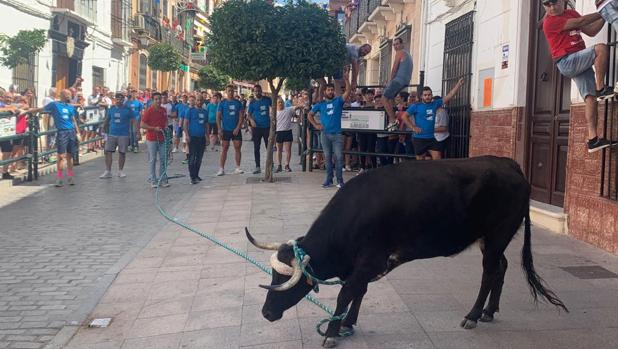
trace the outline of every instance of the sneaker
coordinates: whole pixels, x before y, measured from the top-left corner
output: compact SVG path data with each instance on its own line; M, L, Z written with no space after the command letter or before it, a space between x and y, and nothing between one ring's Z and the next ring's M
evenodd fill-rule
M161 187L162 187L166 188L170 186L170 183L168 182L163 182L162 184L161 182Z
M399 124L398 120L395 120L387 125L387 131L394 131L398 129Z
M139 152L139 148L137 147L136 146L133 150L133 153L138 153Z
M112 178L112 174L111 172L106 170L103 174L98 177L101 179L105 179Z
M198 182L201 182L202 180L202 178L198 176L195 178Z
M366 172L366 170L362 168L360 169L359 170L357 174L357 176L365 172Z
M75 185L74 180L74 178L72 177L67 177L67 183L72 186Z
M240 168L236 168L234 172L234 174L242 174L245 172Z
M199 183L200 182L196 179L191 179L190 184L194 185Z
M223 176L225 173L223 168L221 168L216 174L216 176Z
M594 137L596 138L590 140L589 139L587 143L588 151L589 153L593 153L600 150L610 146L613 146L617 144L615 141L611 142L603 138Z
M151 188L157 188L158 186L159 185L155 182L152 182L151 184Z
M322 184L322 188L328 188L332 187L333 183L332 185L332 182L327 181Z
M291 167L290 169L289 165L286 165L285 167L285 171L288 172L292 172Z
M254 171L253 170L252 174L259 174L261 173L261 169L260 167L256 167Z
M178 148L174 147L176 148L173 148L172 152L175 153L179 152L178 151Z
M280 165L278 165L276 170L275 173L279 173L283 171L282 166Z
M125 178L127 176L123 171L119 171L118 173L118 177L123 178Z
M63 179L59 178L57 178L55 185L57 187L63 187L64 185Z
M188 159L184 159L184 161L183 159L181 163L184 164L188 164Z
M7 172L2 174L2 179L12 179L16 178L9 173Z
M351 166L347 165L349 166L345 166L344 171L345 172L352 172L352 170Z
M343 182L340 182L335 186L340 189L343 188L344 185Z
M600 101L611 99L616 94L611 86L604 86L602 90L597 90L596 92L597 100Z

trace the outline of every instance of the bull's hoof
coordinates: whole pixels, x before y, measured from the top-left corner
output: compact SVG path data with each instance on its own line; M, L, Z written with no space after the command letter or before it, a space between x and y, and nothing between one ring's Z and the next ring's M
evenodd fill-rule
M494 320L494 316L490 314L487 313L483 313L480 319L478 319L482 322L492 322Z
M332 348L336 347L338 343L336 338L332 337L326 337L322 345L325 348Z
M477 321L470 320L466 318L464 318L464 319L460 324L461 327L465 329L473 329L477 327Z
M354 326L343 326L343 324L340 328L340 330L339 335L342 337L354 335L355 331L353 327Z

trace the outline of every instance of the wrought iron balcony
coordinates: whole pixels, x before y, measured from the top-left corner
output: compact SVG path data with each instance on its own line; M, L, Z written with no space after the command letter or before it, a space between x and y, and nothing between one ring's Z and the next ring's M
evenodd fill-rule
M356 33L357 33L359 29L368 19L368 18L378 6L381 6L381 0L360 0L357 8L353 10L350 17L345 21L344 26L344 33L349 41Z
M161 41L161 27L157 20L150 16L146 14L136 14L133 21L133 29L135 33L139 36L145 36L156 41Z

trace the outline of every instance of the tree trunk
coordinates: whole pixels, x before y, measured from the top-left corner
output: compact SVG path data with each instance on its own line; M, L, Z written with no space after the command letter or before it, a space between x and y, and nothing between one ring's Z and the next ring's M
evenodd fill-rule
M272 105L270 116L270 124L269 139L267 147L267 152L265 166L264 177L264 181L270 183L274 182L273 171L273 149L275 142L276 121L277 107L277 101L279 92L283 83L283 79L280 79L277 84L277 86L274 85L273 79L268 79L269 86L271 91Z

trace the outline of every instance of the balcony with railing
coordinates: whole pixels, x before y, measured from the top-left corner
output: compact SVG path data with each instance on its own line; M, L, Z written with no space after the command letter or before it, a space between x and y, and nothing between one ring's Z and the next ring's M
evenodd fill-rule
M382 7L389 8L381 5L381 0L360 0L357 8L352 11L351 15L347 19L344 24L344 33L348 41L362 29L364 24L369 23L373 23L369 18L374 12L378 7Z
M136 34L141 38L151 39L157 41L161 41L161 27L157 20L149 15L139 13L134 16L133 22L133 29Z
M175 31L169 29L163 26L162 31L161 41L169 44L173 47L185 58L189 56L190 52L190 48L188 44L184 40L177 37Z
M96 21L97 11L97 0L57 0L56 8L69 10L89 21L92 22Z

